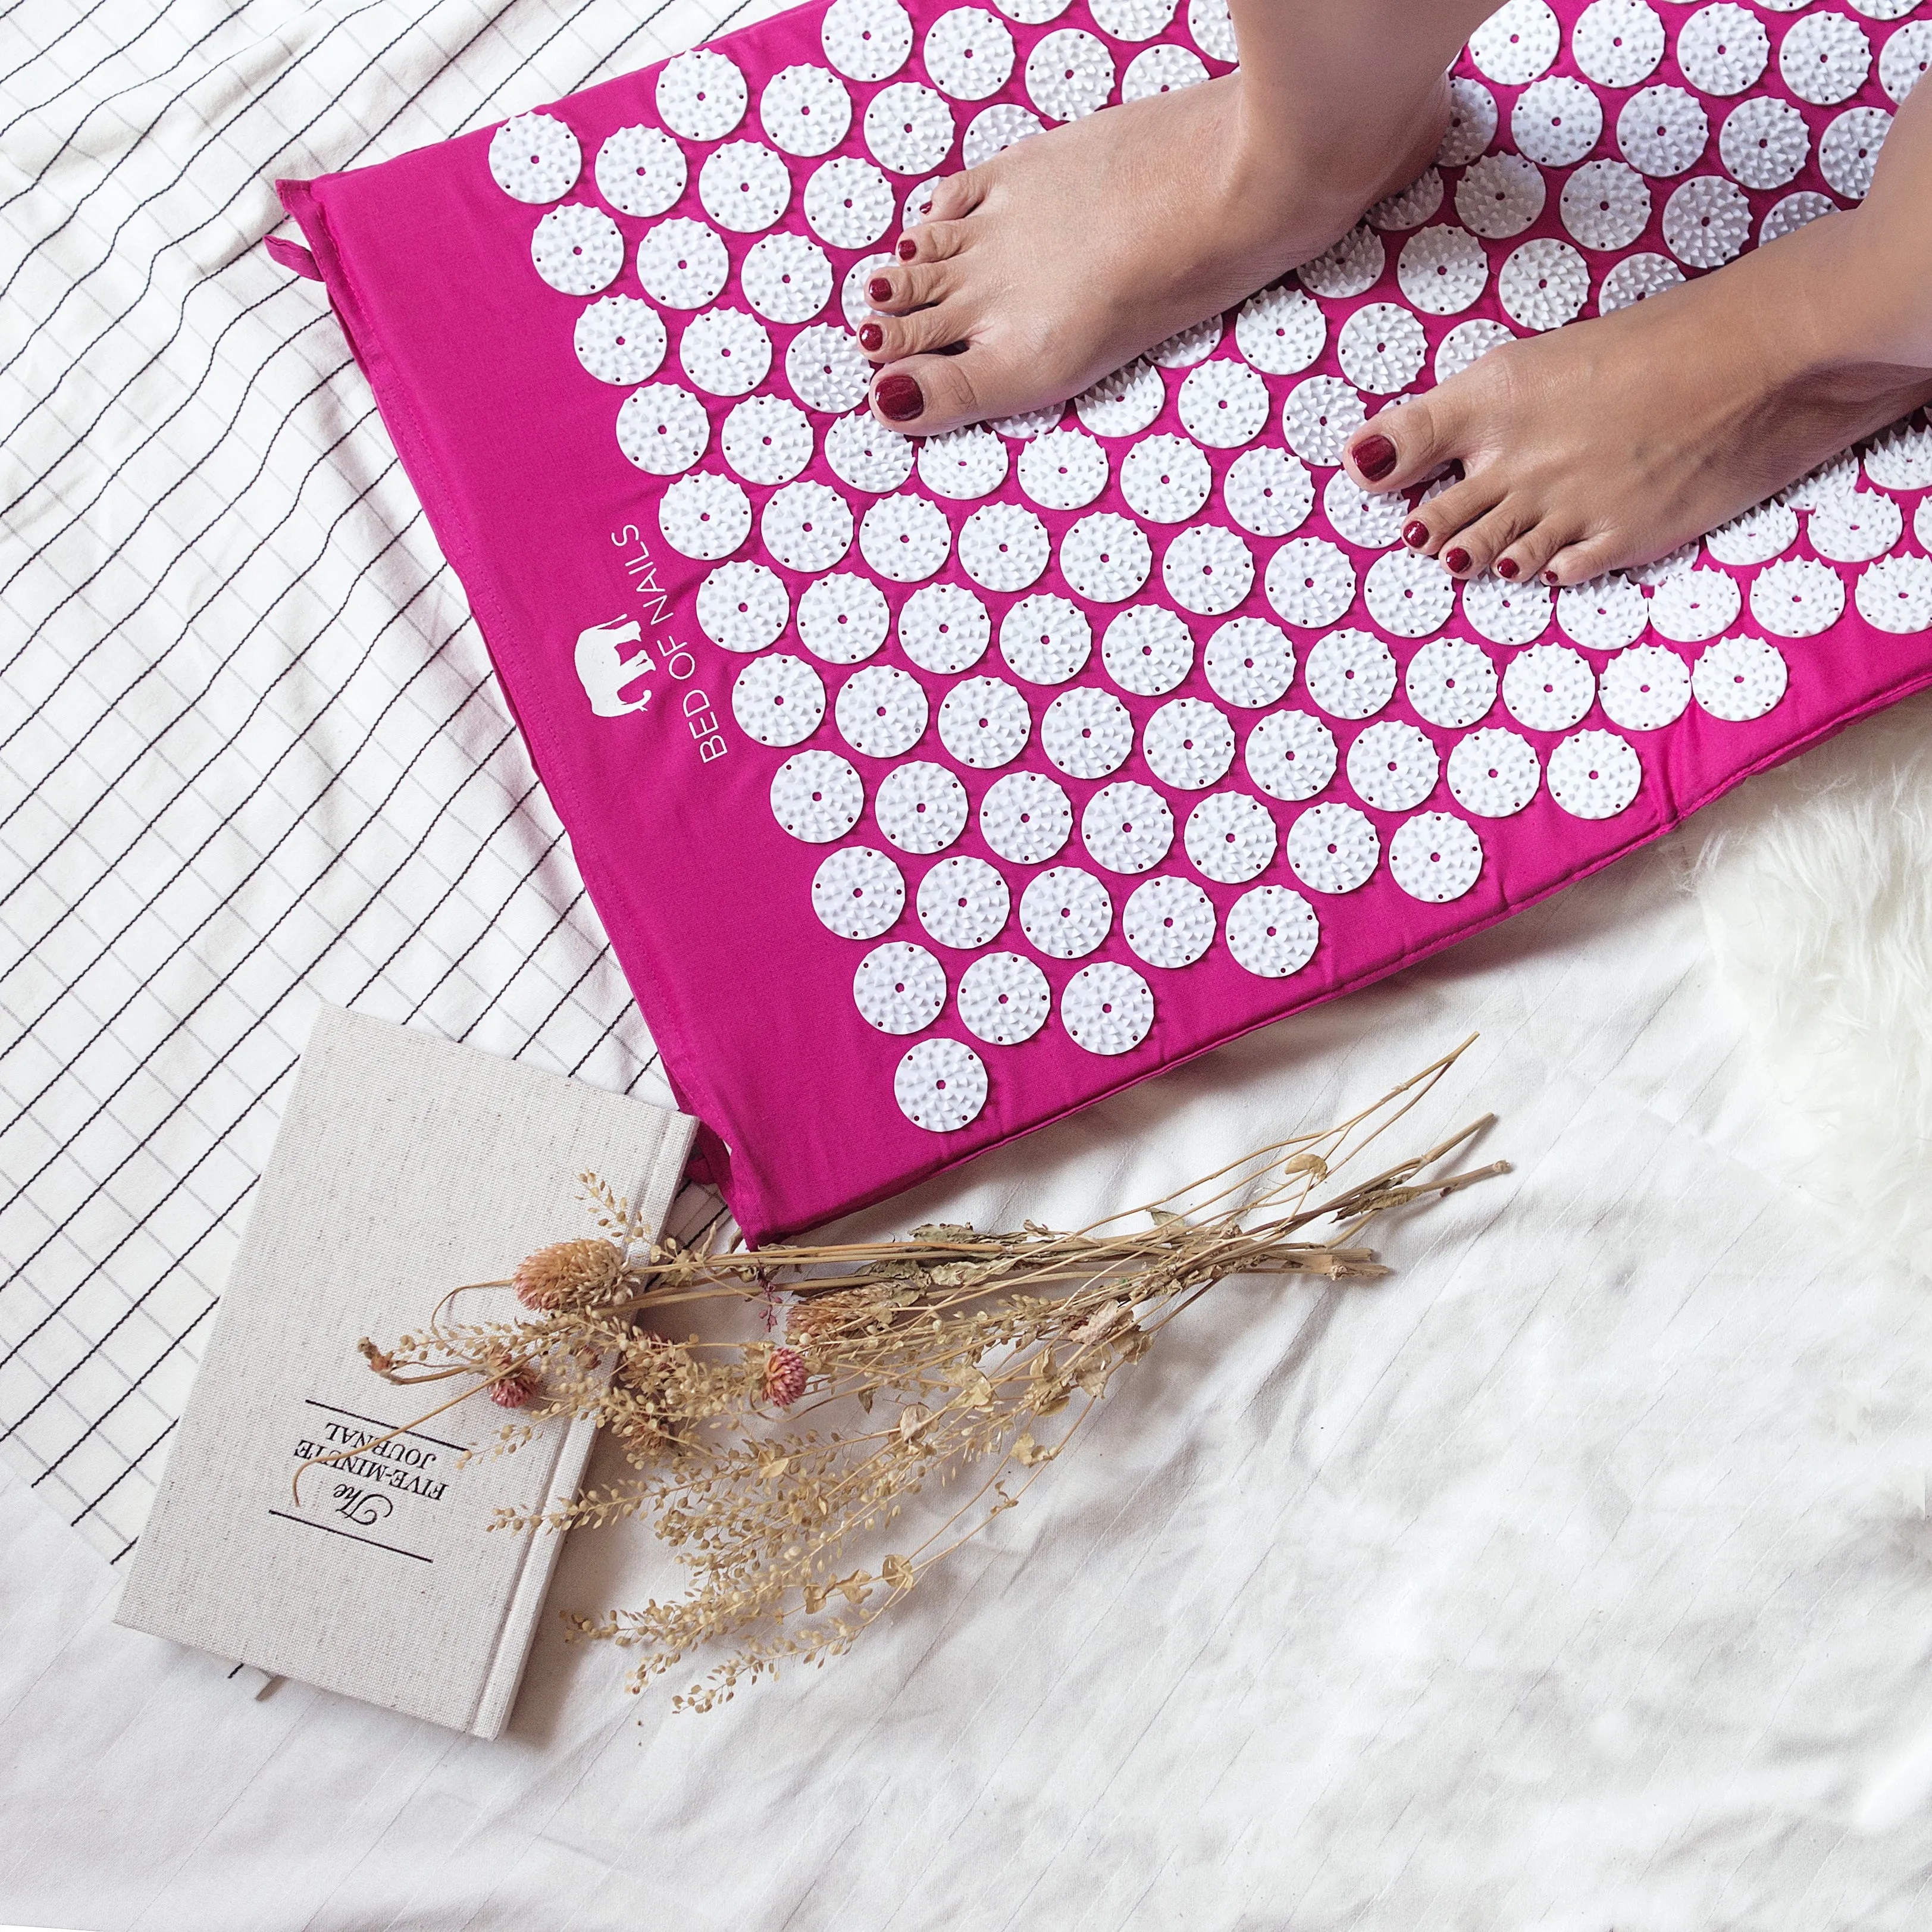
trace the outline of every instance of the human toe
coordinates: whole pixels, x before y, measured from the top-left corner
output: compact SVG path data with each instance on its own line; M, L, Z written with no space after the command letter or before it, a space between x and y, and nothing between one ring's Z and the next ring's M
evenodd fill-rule
M940 302L953 286L951 273L938 264L915 263L912 265L881 266L869 275L866 286L866 299L873 310L887 314L901 314Z
M1453 418L1433 395L1384 410L1356 431L1344 451L1344 462L1352 476L1364 489L1388 492L1421 482L1463 452Z
M1417 506L1402 530L1402 542L1408 548L1430 555L1444 556L1453 540L1460 541L1462 532L1489 514L1496 505L1499 492L1490 478L1480 476L1459 481Z
M1436 553L1451 574L1466 578L1479 575L1500 563L1508 565L1497 573L1508 579L1516 577L1519 566L1507 554L1509 546L1522 533L1525 519L1522 509L1507 499L1459 530Z
M904 434L923 436L939 434L964 424L1023 410L1047 400L1027 384L1024 370L1010 367L986 346L970 346L957 354L920 354L887 364L872 382L869 400L878 419Z
M970 212L978 204L984 193L985 180L980 170L970 170L942 178L934 183L928 198L920 210L921 226L954 221Z
M956 257L968 245L971 236L962 223L925 220L901 233L894 245L893 254L898 263L931 262Z
M857 332L860 348L868 358L890 363L948 350L966 334L965 325L955 304L947 304L920 309L904 316L879 315L866 319Z
M1587 581L1628 561L1620 552L1617 538L1611 533L1600 533L1579 541L1565 543L1555 548L1537 567L1542 581L1552 587L1564 587Z

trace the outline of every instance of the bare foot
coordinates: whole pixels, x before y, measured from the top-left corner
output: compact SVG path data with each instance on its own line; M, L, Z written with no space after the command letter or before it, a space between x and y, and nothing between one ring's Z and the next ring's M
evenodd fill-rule
M1721 269L1611 315L1501 346L1430 394L1382 412L1352 438L1346 466L1365 488L1403 490L1460 464L1462 478L1417 508L1403 536L1460 578L1484 572L1563 585L1652 560L1707 532L1932 396L1932 381L1905 310L1918 298L1898 251L1860 226L1864 212L1827 217Z
M867 291L877 314L860 328L860 346L882 370L871 392L875 412L896 428L921 435L1064 401L1159 341L1234 304L1346 234L1367 206L1414 180L1430 162L1448 121L1448 88L1438 73L1422 83L1416 100L1384 98L1358 122L1306 128L1293 139L1279 126L1250 127L1261 116L1238 74L1112 108L1027 140L934 188L929 214L897 241L898 262L878 274Z

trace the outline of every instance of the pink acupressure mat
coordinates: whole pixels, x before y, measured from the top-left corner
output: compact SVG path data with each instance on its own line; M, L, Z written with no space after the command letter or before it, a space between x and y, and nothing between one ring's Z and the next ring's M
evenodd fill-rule
M1660 565L1556 595L1490 578L1462 587L1399 544L1404 500L1361 495L1336 467L1342 441L1365 413L1456 371L1499 341L1637 300L1862 194L1894 105L1932 59L1932 26L1893 0L1840 10L1512 0L1472 42L1439 164L1317 262L1058 410L915 445L866 417L858 291L933 179L1060 119L1228 71L1234 44L1219 0L1010 0L1006 12L836 0L482 131L362 171L283 186L445 550L459 572L596 905L728 1200L753 1240L825 1221L1285 1014L1371 981L1505 916L1664 832L1736 782L1932 680L1932 430L1914 419Z

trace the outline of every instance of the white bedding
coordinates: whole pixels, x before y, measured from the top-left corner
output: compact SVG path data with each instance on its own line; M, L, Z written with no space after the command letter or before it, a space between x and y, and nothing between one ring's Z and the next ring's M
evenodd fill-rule
M1398 980L1226 1049L868 1217L1084 1220L1371 1097L1472 1029L1483 1035L1418 1132L1492 1107L1512 1176L1385 1228L1392 1280L1347 1293L1240 1283L1218 1291L1118 1392L1084 1447L854 1655L694 1720L621 1697L617 1659L544 1634L509 1736L487 1745L289 1684L257 1702L214 1661L112 1627L118 1570L272 1122L309 1002L327 996L650 1094L650 1052L485 671L480 646L316 292L266 262L268 175L348 164L486 121L710 32L703 14L594 4L206 4L21 0L0 15L7 333L6 718L43 706L6 753L6 1132L0 1426L15 1425L0 1482L0 1918L98 1931L994 1926L1875 1929L1930 1922L1932 1316L1924 1288L1803 1191L1805 1141L1771 1094L1682 876L1698 828ZM621 1604L668 1580L649 1540L624 1529L574 1537L553 1605Z

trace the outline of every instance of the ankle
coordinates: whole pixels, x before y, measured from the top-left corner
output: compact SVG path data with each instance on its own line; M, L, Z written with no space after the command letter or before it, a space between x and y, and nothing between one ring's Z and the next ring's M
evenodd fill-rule
M1838 284L1828 298L1838 317L1838 328L1852 358L1903 379L1932 368L1932 248L1916 220L1906 235L1876 217L1875 212L1861 206L1834 219L1839 262Z

